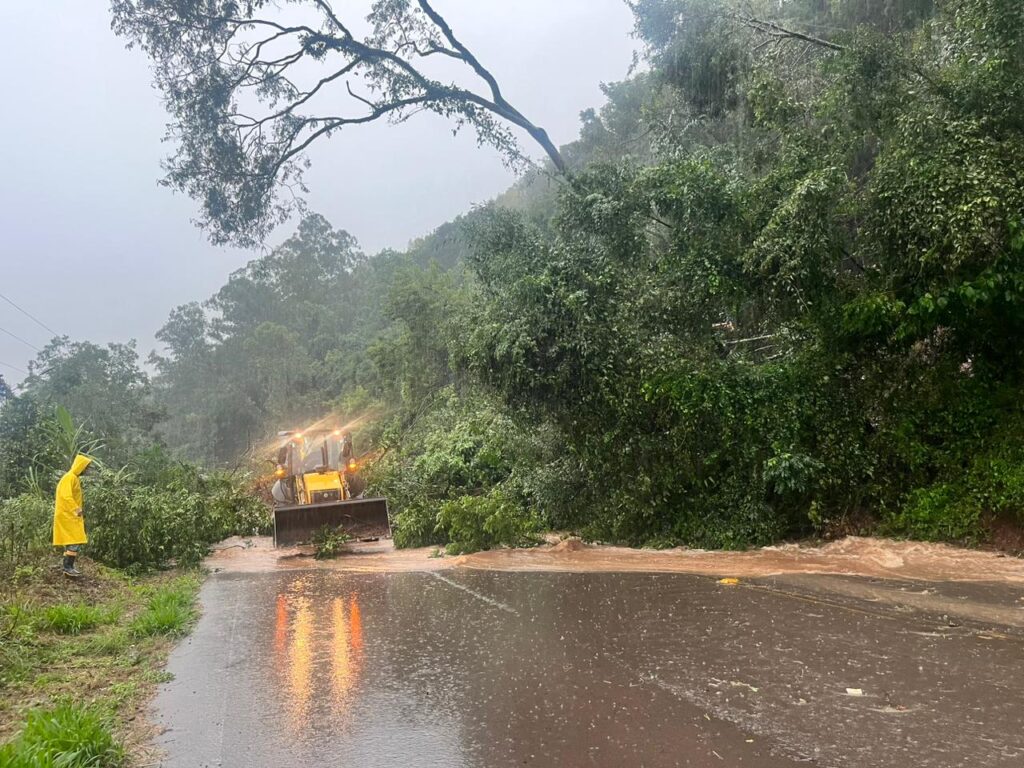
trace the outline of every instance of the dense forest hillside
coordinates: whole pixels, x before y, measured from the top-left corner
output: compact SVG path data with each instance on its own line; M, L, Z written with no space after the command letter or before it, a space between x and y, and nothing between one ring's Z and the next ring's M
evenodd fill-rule
M134 347L53 341L16 397L8 392L0 417L0 494L20 490L20 469L37 454L31 438L60 402L121 457L157 444L178 456L215 467L261 460L255 448L276 431L330 415L359 422L358 441L379 454L371 482L391 500L400 544L451 543L453 550L520 543L544 527L571 527L597 538L639 543L739 547L815 532L871 529L924 538L978 541L999 521L1024 521L1020 332L1024 315L1024 10L1016 0L754 0L636 0L632 5L644 56L630 79L605 86L607 103L582 115L580 138L564 150L569 172L533 171L494 203L471 211L400 253L364 254L340 223L309 213L282 244L237 273L211 298L175 309L161 331L153 376L142 371Z

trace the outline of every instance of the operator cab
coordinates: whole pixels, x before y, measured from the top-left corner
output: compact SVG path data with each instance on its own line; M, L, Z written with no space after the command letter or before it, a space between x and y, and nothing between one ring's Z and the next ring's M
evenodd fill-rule
M357 465L354 455L351 434L338 430L316 430L303 432L281 432L278 436L288 438L278 449L276 459L276 480L272 488L273 499L278 505L305 504L341 501L361 494L363 483L355 477Z

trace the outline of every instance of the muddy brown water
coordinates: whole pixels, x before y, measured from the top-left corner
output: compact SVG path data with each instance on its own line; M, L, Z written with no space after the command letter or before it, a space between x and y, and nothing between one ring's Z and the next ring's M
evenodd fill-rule
M676 549L658 551L588 545L574 538L530 549L498 550L457 557L440 556L436 548L397 550L388 542L350 545L346 556L316 564L320 567L355 572L437 571L457 568L497 571L685 573L740 577L760 577L790 574L826 574L931 581L985 582L1024 585L1024 559L991 552L964 549L941 544L889 540L864 537L850 537L821 546L785 545L735 552ZM309 548L275 549L267 537L225 541L206 562L211 569L232 572L263 572L310 567L313 562Z
M203 587L201 623L170 657L174 681L162 686L153 709L165 766L456 766L823 766L858 767L1024 766L1024 629L1020 562L987 555L899 545L894 554L866 539L813 554L785 549L715 558L715 554L594 552L573 542L523 553L493 553L465 558L432 558L429 551L394 553L385 546L364 546L324 568L300 551L274 552L261 542L223 549L210 561L216 571ZM638 557L651 558L660 567L706 568L705 572L639 572ZM935 578L942 562L959 562L955 580ZM877 559L858 566L849 552L860 549ZM740 576L736 586L718 583L725 574Z

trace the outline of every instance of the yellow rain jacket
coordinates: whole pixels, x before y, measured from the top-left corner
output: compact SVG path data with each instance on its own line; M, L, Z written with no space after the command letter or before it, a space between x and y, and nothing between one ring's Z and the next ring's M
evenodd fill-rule
M75 457L71 470L64 475L57 485L53 529L53 546L63 546L87 543L85 529L84 518L81 514L83 506L83 496L79 477L92 461L89 457L80 454Z

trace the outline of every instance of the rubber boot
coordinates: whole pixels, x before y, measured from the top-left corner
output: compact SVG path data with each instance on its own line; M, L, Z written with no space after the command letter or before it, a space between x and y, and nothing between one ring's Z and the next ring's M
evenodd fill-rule
M72 578L77 578L81 576L81 573L75 568L76 555L65 553L63 560L62 570L65 576Z

